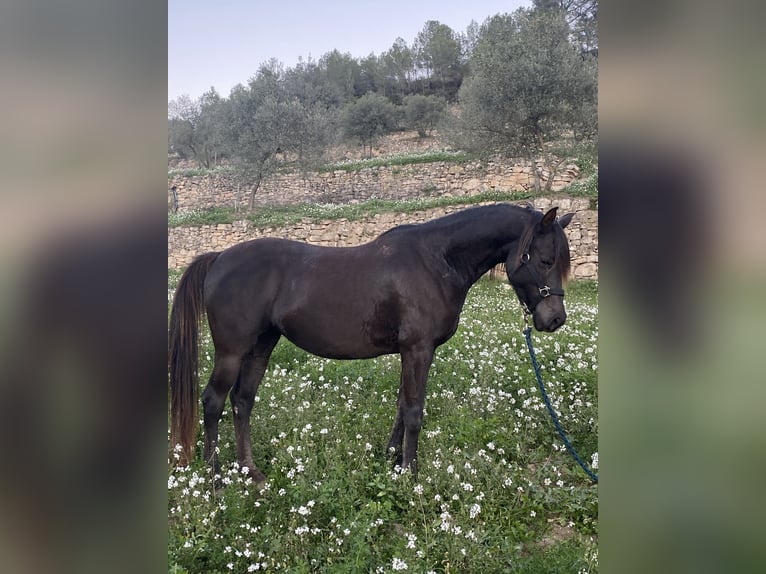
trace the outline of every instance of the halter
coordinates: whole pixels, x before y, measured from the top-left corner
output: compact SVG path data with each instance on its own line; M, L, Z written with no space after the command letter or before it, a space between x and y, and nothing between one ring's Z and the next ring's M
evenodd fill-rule
M529 272L537 286L541 299L544 299L552 295L557 296L564 297L565 293L563 289L557 288L552 288L545 283L534 268L534 267L528 264L531 258L528 250L521 256L520 263L527 266L526 268ZM518 290L514 286L521 305L524 311L525 315L531 315L537 303L530 309L526 303L519 294Z

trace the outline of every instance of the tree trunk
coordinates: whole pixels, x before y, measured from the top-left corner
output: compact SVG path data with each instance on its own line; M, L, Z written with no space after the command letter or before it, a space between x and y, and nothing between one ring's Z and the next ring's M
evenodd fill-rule
M179 204L178 197L177 188L174 184L171 188L171 191L173 200L172 209L173 213L177 213Z
M534 156L529 156L529 160L531 164L532 170L534 177L534 193L539 194L542 188L541 175L538 169L536 159Z
M259 188L261 181L262 177L260 174L256 177L256 181L251 190L249 198L249 203L248 208L251 212L254 208L254 203L256 194Z

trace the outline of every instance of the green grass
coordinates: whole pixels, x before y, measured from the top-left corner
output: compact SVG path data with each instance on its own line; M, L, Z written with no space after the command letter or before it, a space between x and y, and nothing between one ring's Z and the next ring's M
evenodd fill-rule
M213 175L217 175L230 174L234 173L234 168L227 166L217 166L213 168L203 168L175 169L168 170L168 179L171 179L176 176L187 177L195 177Z
M259 208L246 218L257 228L276 227L291 225L304 220L315 221L344 219L354 221L385 213L408 213L446 206L469 206L485 201L517 201L533 197L529 192L512 192L510 193L488 193L477 196L461 196L423 197L401 200L372 199L354 204L302 204L286 206L275 206Z
M270 479L261 493L236 470L231 412L228 406L221 424L221 454L225 487L217 494L211 487L212 476L199 459L188 469L170 469L168 479L169 572L246 572L256 570L299 572L392 572L406 564L408 572L507 572L520 573L597 572L597 490L563 448L539 396L522 335L519 306L511 289L501 282L482 280L469 293L457 334L437 351L429 378L424 426L420 438L418 479L393 471L383 452L393 420L399 377L399 358L393 355L365 361L331 361L309 355L283 339L276 348L259 393L252 419L254 459ZM554 334L535 333L533 338L551 399L571 440L587 462L598 449L597 394L597 282L573 282L567 289L568 324ZM212 347L208 333L203 339L201 385L211 370ZM169 276L169 296L179 276Z
M365 168L399 166L439 162L462 163L469 161L475 157L470 154L459 151L437 151L435 152L415 153L375 158L345 161L326 165L319 170L322 171L331 171L340 170L350 172L359 171Z
M474 196L458 196L424 197L402 200L372 199L354 204L327 204L307 203L291 205L259 207L250 214L237 214L231 209L219 208L168 215L168 227L191 226L198 226L206 224L229 223L238 219L246 219L259 229L288 226L307 221L312 222L345 218L350 221L355 221L384 213L407 213L448 206L469 206L488 201L518 201L532 198L533 194L529 192L492 192Z
M218 207L205 210L201 209L179 213L168 213L168 227L194 227L204 225L212 225L222 223L231 223L239 218L233 209L229 208Z

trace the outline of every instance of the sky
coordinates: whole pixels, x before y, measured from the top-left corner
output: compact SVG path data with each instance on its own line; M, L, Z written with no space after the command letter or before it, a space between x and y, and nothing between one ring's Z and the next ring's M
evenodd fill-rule
M168 0L168 101L184 94L197 98L213 86L224 97L238 83L246 84L262 63L274 57L286 67L294 67L300 58L317 60L326 53L335 49L359 59L373 53L379 55L390 48L399 36L410 46L427 21L434 20L447 25L456 33L463 32L473 19L480 25L489 16L531 6L531 0L330 0L316 1L274 0L266 2L254 0L220 0L215 2L196 0Z

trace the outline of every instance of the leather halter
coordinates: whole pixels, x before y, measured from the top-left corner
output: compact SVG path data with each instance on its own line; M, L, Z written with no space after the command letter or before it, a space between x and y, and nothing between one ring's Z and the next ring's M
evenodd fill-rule
M563 289L550 287L545 283L534 268L533 266L528 265L531 258L529 253L527 250L521 257L520 261L521 265L525 265L538 289L541 299L544 299L550 296L557 296L564 297L565 293ZM537 303L534 304L531 309L523 299L515 285L514 288L526 315L532 314Z

